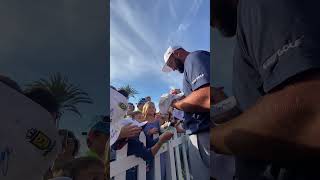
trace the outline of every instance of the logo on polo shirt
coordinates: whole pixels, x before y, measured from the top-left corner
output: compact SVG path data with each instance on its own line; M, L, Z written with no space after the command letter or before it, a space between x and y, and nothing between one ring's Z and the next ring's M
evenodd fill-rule
M124 111L128 110L127 109L127 105L123 103L119 102L121 103L118 104L120 108Z
M303 35L302 37L293 42L291 42L288 44L284 45L281 49L277 50L275 54L274 54L269 58L267 59L263 65L263 69L265 70L269 68L276 63L278 59L276 58L279 57L283 55L289 51L291 49L292 49L296 48L302 44L302 40L304 37Z
M50 152L51 152L54 147L55 147L56 143L56 141L52 142L52 140L45 134L41 131L33 128L31 129L29 129L26 134L26 139L33 145L38 149L42 151L43 151L43 156L45 156Z
M200 79L204 77L204 74L201 74L195 78L192 82L192 84L194 84Z

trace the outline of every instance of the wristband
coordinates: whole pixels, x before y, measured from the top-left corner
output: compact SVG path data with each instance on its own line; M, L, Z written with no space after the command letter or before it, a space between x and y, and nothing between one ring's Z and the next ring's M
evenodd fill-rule
M216 104L212 105L211 110L212 116L214 117L218 115L222 114L228 111L229 111L234 108L237 104L236 100L234 96L233 96L231 97L230 97Z

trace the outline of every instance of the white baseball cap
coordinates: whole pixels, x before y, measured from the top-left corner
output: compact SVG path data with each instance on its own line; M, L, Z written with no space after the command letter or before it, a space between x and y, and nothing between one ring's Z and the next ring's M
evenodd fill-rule
M168 61L170 57L174 52L175 51L178 49L183 48L180 46L172 46L174 47L169 46L169 47L165 53L164 55L164 59L165 63L162 69L163 72L170 72L172 71L172 67L171 69L167 64Z

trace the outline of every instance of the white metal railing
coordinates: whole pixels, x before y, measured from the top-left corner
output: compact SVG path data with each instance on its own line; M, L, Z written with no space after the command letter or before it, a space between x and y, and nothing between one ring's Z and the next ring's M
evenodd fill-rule
M175 129L173 138L163 145L159 151L154 158L154 180L161 180L161 174L160 155L167 152L166 165L166 180L190 180L189 166L188 163L187 150L188 136L184 134L177 134ZM132 168L137 166L138 170L137 174L138 176L138 180L146 180L146 162L141 158L139 158L133 155L127 157L128 148L126 144L122 149L116 151L116 160L110 163L110 177L116 180L126 180L126 171ZM146 138L143 132L139 136L140 141L146 145ZM154 138L156 138L160 135L154 135ZM182 163L183 163L184 175L182 169ZM181 156L183 160L181 162Z

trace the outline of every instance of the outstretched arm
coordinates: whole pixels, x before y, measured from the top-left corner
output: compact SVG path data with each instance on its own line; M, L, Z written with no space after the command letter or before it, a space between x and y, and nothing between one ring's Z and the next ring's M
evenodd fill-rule
M282 87L261 98L259 102L253 107L232 120L216 127L211 130L211 143L215 151L221 153L265 159L290 160L298 160L319 157L320 149L320 142L318 138L320 137L320 73L309 73L301 78L295 80L287 83Z
M172 107L181 110L185 112L209 112L210 110L210 88L209 84L207 84L194 91L189 95L183 99L179 101L175 101L172 103Z

